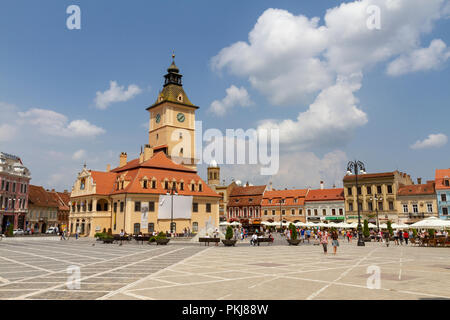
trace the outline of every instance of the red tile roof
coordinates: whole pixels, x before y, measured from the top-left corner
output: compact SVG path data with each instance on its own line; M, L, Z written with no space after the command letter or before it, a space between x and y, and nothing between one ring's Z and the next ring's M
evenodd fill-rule
M305 202L318 201L344 201L344 189L342 188L336 188L332 189L321 189L309 190L309 191L306 197Z
M194 170L186 167L180 164L175 163L166 156L164 152L158 152L153 155L153 157L146 161L140 164L139 162L139 158L129 161L126 165L122 167L118 167L111 170L113 172L121 172L137 168L153 168L162 169L160 168L171 170L181 171L188 172L197 172Z
M30 185L29 188L29 203L35 206L46 207L54 207L58 208L59 204L54 197L41 186Z
M444 182L446 180L450 180L450 169L436 169L435 174L435 185L436 190L449 189L450 189L450 186L446 186Z
M263 195L265 188L266 190L266 185L262 185L262 186L235 186L230 194L230 197L237 196L250 196Z
M59 205L58 210L61 211L69 211L70 209L68 204L70 200L70 193L64 193L52 191L50 194L55 200Z
M304 205L305 198L308 192L308 189L293 189L289 190L279 190L265 191L261 206L280 206L279 200L284 198L285 202L281 205L293 206ZM268 201L271 200L272 204Z
M168 191L164 187L164 180L169 181L169 187L174 179L177 183L177 189L179 189L179 182L184 182L184 190L177 190L178 194L183 195L208 196L211 197L222 197L214 191L197 175L196 171L175 163L171 160L162 152L157 152L152 158L145 162L139 165L139 159L132 160L123 167L114 169L110 172L89 171L96 185L96 194L107 195L127 193L148 194L164 194ZM117 179L126 181L124 188L117 190ZM148 180L148 186L144 190L142 181L145 176ZM155 189L151 188L151 182L154 178L157 181ZM195 183L195 191L190 190L191 182ZM202 191L199 191L199 184L202 184Z
M404 186L404 185L399 186L398 193L396 193L400 196L419 195L433 195L435 192L435 185L434 180L426 184L414 185L408 185Z
M363 179L376 178L389 177L394 176L395 172L386 172L384 173L374 173L358 174L358 180ZM350 181L355 180L355 174L351 174L353 175L346 175L343 180L346 181Z

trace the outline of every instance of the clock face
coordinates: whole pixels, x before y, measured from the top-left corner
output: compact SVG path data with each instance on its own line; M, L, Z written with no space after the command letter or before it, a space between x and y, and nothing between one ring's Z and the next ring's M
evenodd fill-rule
M185 115L182 113L178 113L177 116L177 120L180 122L184 122L185 118Z
M156 123L159 123L161 119L161 118L160 114L157 114L156 117Z

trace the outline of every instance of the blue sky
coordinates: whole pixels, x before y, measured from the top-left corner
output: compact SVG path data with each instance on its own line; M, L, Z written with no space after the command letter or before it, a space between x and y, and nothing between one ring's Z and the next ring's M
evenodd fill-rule
M141 145L147 143L148 106L155 101L174 50L177 64L183 76L185 90L192 102L199 106L196 120L203 120L203 128L261 128L269 126L280 127L282 135L280 173L275 177L260 176L256 167L225 166L222 178L264 183L273 180L276 187L317 187L322 179L330 186L341 182L347 160L356 158L366 163L368 172L400 170L425 179L433 179L435 168L449 168L450 149L446 137L450 135L449 125L450 77L449 69L450 7L447 0L363 0L364 5L378 5L381 9L381 29L368 32L362 25L354 31L348 27L362 21L360 9L353 1L111 1L4 1L0 5L0 151L19 155L32 172L32 183L51 188L70 189L85 160L89 168L103 170L109 162L116 166L120 151L126 151L130 157L137 156ZM96 93L108 91L112 80L125 90L132 84L140 91L125 101L112 102L103 110L95 104ZM210 111L213 100L223 104L230 86L240 87L251 104L245 107L241 96L231 97L223 115ZM295 122L299 114L307 112L322 93L326 107L318 111L338 110L327 119L313 112L302 122ZM74 3L81 8L81 30L68 30L66 8ZM83 120L87 132L77 131L75 120ZM412 149L414 142L426 140L430 134L440 135ZM341 86L338 78L349 78L359 74L356 80L345 80ZM385 50L379 55L369 56L381 46ZM353 105L360 114L354 117L351 112ZM199 174L204 177L205 166L199 166ZM241 41L247 43L244 49L235 44ZM348 93L345 97L340 95L341 89ZM389 7L392 2L399 8Z

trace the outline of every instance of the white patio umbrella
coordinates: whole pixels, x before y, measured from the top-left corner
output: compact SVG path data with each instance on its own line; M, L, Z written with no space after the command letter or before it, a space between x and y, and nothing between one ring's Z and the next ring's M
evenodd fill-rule
M271 226L272 223L268 221L262 221L261 223L262 225Z
M219 225L222 226L227 226L232 224L226 221L223 222L220 222Z
M380 229L387 229L387 225L388 224L384 223L379 225Z
M358 224L359 223L354 222L354 223L349 224L349 228L357 228Z
M410 227L410 225L404 224L395 224L395 223L390 226L394 229L409 229Z
M307 226L307 224L302 222L299 222L295 223L295 226L299 227L303 227Z
M377 228L377 225L370 223L369 222L368 227L371 229Z
M239 226L242 224L236 221L234 221L231 223L229 224L235 226Z
M443 220L435 217L430 217L423 220L417 222L409 226L410 228L425 229L439 229L450 228L450 221Z

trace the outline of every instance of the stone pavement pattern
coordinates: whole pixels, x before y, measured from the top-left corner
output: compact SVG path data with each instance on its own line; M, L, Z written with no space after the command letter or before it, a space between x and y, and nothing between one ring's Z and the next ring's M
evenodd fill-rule
M173 241L166 246L142 245L131 243L122 246L96 243L93 247L94 240L81 239L65 241L23 241L15 243L0 242L0 299L200 299L297 299L450 299L450 250L446 248L428 248L392 245L388 248L379 243L368 243L366 247L357 247L355 242L348 244L342 240L337 255L324 255L321 247L312 245L288 246L281 240L272 245L262 244L258 247L251 247L245 242L233 247L214 246L206 247L202 244ZM67 266L80 266L81 284L79 291L67 289ZM381 274L381 289L367 288L368 267L379 267Z

